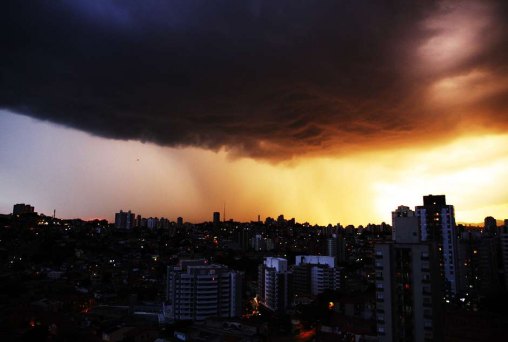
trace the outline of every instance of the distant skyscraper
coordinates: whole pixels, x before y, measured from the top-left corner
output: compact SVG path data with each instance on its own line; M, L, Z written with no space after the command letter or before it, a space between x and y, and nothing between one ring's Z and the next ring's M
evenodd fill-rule
M151 217L147 219L147 228L152 229L156 229L158 227L159 223L159 220L160 219Z
M420 218L421 234L422 241L429 241L436 242L439 250L439 263L442 265L441 270L441 275L443 279L445 296L450 297L455 297L458 293L461 287L459 274L458 255L458 236L454 214L454 206L446 204L446 200L444 195L431 195L423 197L424 205L416 207L416 215Z
M229 270L225 265L211 264L207 264L205 260L182 260L177 267L168 267L167 278L167 299L168 303L165 310L168 317L173 320L203 320L208 317L215 317L228 318L237 317L241 315L242 304L241 299L243 274L237 271Z
M375 248L375 266L376 306L377 326L379 341L437 341L442 340L441 314L441 282L438 265L437 246L432 242L420 242L419 222L414 213L406 207L399 207L393 214L393 227L396 234L393 242L376 243Z
M178 226L182 226L183 224L183 219L182 217L178 217L177 220L177 224Z
M251 243L252 248L256 251L262 251L266 250L266 238L262 238L264 237L260 234L256 234L253 238L252 236L252 245Z
M346 243L344 238L342 235L332 234L332 237L326 239L326 255L329 256L335 257L337 263L344 263L346 260Z
M272 311L277 312L284 312L290 306L291 294L291 274L288 270L287 260L283 258L267 257L259 268L258 279L258 295L260 304Z
M484 218L484 227L483 232L486 234L493 236L497 236L497 222L495 218L490 216Z
M121 210L120 212L115 214L115 227L118 229L132 229L134 225L135 221L135 213L131 213L130 209L128 212L124 212Z
M27 204L22 203L20 204L15 204L13 207L13 215L17 215L28 214L34 213L34 207Z
M242 228L236 232L236 240L239 246L242 250L247 250L251 248L251 242L252 232L248 228L244 227Z
M220 222L220 212L214 212L213 215L213 223L215 224L219 224Z

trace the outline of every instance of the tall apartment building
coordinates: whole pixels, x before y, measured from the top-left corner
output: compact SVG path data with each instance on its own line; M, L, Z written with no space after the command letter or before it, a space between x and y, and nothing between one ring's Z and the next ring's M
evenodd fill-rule
M459 242L459 264L461 280L461 292L471 300L476 300L478 297L478 285L479 281L478 264L475 260L478 252L478 242L481 238L481 231L466 231L461 234L461 238Z
M464 294L471 298L481 297L497 291L501 289L501 284L498 272L498 245L499 239L488 233L476 231L467 231L462 233L462 238L459 244L459 264L461 271L463 290Z
M399 207L392 215L392 223L395 231L394 240L390 242L376 243L374 251L375 261L376 313L379 341L436 341L442 339L441 314L441 285L438 263L437 247L435 243L429 242L422 242L420 236L419 219L414 212L405 207Z
M488 235L493 236L497 236L498 234L497 220L493 217L491 216L487 216L489 217L485 217L484 221L484 225L483 232Z
M252 248L251 243L251 239L253 234L251 230L248 228L241 228L235 232L235 239L238 244L240 248L240 249L245 251L250 249Z
M498 238L488 235L482 237L478 246L478 254L477 252L479 278L478 291L481 296L486 296L501 289L501 285L498 272Z
M283 312L290 306L292 297L291 280L292 282L292 273L288 271L288 264L286 258L266 257L263 264L259 265L258 276L258 298L261 305L274 312Z
M508 290L508 220L504 220L504 226L502 226L499 232L500 242L500 253L504 276L503 278L504 282L504 286L505 290Z
M251 242L251 247L256 251L262 251L266 250L266 238L262 238L264 237L260 234L256 234L256 235L252 237Z
M332 237L326 239L326 255L328 256L335 257L337 263L344 263L346 260L346 243L344 238L342 235L332 234Z
M329 256L300 256L296 256L296 262L292 269L293 277L293 290L295 295L310 297L314 297L322 293L326 290L338 290L341 286L341 268L337 268L336 265L335 257Z
M424 205L416 207L416 216L420 218L421 235L422 241L428 241L437 243L439 254L439 260L441 276L443 280L444 297L448 298L453 298L457 296L462 286L460 283L460 274L458 248L458 234L455 221L454 210L454 206L446 204L446 200L444 195L429 195L423 197Z
M240 316L242 307L241 303L242 285L243 273L228 269L226 266L217 264L209 264L204 260L182 260L177 267L168 267L167 276L167 296L166 315L169 319L176 320L203 320L208 317L212 317L231 318Z
M115 214L115 227L118 229L131 229L134 227L135 221L135 214L130 211L126 212L120 210L120 212Z

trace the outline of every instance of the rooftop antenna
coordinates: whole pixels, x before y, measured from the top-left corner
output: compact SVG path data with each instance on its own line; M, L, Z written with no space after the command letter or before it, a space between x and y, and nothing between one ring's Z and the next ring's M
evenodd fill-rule
M223 218L223 222L226 222L226 204L224 200Z

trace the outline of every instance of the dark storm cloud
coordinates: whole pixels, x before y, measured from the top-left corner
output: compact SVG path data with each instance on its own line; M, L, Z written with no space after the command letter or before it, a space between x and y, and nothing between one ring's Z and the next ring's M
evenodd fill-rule
M439 30L426 28L422 23L433 16L447 11L440 2L426 1L190 1L13 1L4 4L0 16L2 51L0 58L0 107L109 138L142 140L169 146L196 146L213 149L224 147L237 154L263 158L286 158L303 153L319 153L408 140L407 133L414 137L426 135L421 126L432 126L438 134L442 130L421 103L420 97L434 81L447 75L448 69L431 72L418 65L417 49ZM500 73L506 73L506 45L499 49L500 42L505 42L504 9L499 4L495 44L486 52L455 66L454 73L460 73L481 65L496 65ZM505 97L498 95L497 107L505 105Z

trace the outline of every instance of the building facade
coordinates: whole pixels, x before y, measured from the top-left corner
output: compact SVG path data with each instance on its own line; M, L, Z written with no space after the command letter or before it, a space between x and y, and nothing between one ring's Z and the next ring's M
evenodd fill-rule
M225 265L209 264L204 260L182 260L177 267L168 267L167 276L167 293L166 297L167 301L165 309L166 315L170 320L203 320L209 317L214 317L229 318L241 316L241 303L242 285L243 273L228 269Z
M344 238L342 235L332 234L332 237L326 239L326 255L328 256L335 257L336 263L344 263L346 260L346 243Z
M497 220L493 217L491 216L487 216L489 217L485 217L484 221L484 225L483 232L488 235L493 236L497 236L498 234Z
M438 264L437 244L430 242L422 242L420 238L419 222L414 212L410 211L407 207L403 208L399 207L392 215L394 229L397 233L392 242L376 243L374 252L375 260L376 316L379 341L434 341L442 339L441 313L441 282Z
M131 229L134 227L135 221L135 214L130 211L126 212L125 212L121 210L120 212L115 214L115 227L118 229Z
M502 276L503 283L504 290L508 290L508 220L504 220L504 226L502 226L499 232L500 254L502 267L503 277Z
M220 222L220 212L213 212L213 223L215 224L219 224Z
M341 286L341 268L336 268L336 261L335 257L329 256L304 256L300 255L296 257L296 263L292 269L293 277L293 286L294 294L299 296L314 297L322 293L326 290L338 290Z
M266 308L274 312L283 312L290 306L292 297L292 290L291 286L292 278L292 274L288 269L288 264L285 258L266 257L263 264L260 265L258 271L258 294L257 296L260 304Z
M424 205L416 207L416 216L419 217L422 241L434 242L438 245L440 270L443 283L444 297L448 299L456 297L460 291L462 284L460 284L460 276L458 242L458 233L455 221L454 210L454 206L446 204L446 200L444 195L429 195L423 197Z
M15 204L13 207L13 215L17 215L30 214L34 213L34 207L28 204L21 203L19 204Z

